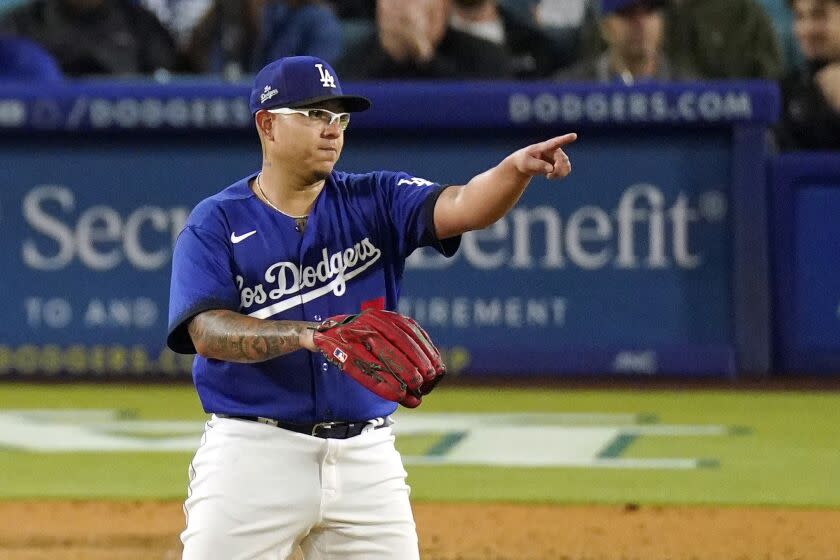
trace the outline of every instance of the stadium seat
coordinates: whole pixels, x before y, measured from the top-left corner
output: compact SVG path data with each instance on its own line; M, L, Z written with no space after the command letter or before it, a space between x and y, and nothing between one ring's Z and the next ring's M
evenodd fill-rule
M0 37L0 80L5 81L60 81L63 76L56 60L42 47L24 38L8 37Z

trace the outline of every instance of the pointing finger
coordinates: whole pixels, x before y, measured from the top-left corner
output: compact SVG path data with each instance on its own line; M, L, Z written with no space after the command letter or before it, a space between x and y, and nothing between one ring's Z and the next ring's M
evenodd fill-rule
M537 145L537 146L541 152L547 152L552 151L570 144L577 139L577 133L569 133L552 138Z

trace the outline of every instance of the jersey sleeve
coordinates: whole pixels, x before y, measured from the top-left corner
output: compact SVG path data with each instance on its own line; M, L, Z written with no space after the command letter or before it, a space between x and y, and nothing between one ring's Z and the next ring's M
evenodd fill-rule
M461 236L438 240L434 224L434 208L438 198L446 187L430 181L401 172L384 172L381 177L381 186L385 194L393 235L401 254L406 258L418 247L432 247L447 258L454 255L460 244Z
M167 344L173 351L185 354L196 353L195 348L187 330L187 325L192 318L201 312L213 309L239 310L239 293L235 283L229 246L220 235L201 227L187 225L177 238L173 254L169 309L169 328Z

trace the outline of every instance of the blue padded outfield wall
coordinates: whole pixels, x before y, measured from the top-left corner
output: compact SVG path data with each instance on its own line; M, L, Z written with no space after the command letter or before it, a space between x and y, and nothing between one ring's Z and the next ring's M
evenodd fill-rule
M358 171L396 169L442 183L462 183L521 146L569 131L577 131L581 139L569 149L575 171L565 182L534 180L516 208L505 218L485 231L467 234L456 257L447 261L423 251L413 255L406 274L401 310L417 318L445 349L450 366L464 375L497 374L733 376L768 372L771 363L765 133L778 111L778 93L773 85L758 82L627 88L606 88L533 83L345 85L373 98L374 110L353 118L339 169ZM0 86L0 238L3 250L0 265L0 377L185 374L191 361L164 351L171 246L192 205L259 167L259 147L245 100L248 87L188 82L165 85L94 82L52 87ZM803 201L805 212L839 201Z

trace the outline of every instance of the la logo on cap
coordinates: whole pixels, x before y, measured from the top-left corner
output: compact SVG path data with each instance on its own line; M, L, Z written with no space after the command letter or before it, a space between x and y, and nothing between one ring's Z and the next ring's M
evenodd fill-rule
M278 94L278 89L271 89L271 85L266 85L260 97L260 103L264 103L269 100L273 97Z
M336 88L335 79L327 68L324 68L323 64L315 64L316 69L317 68L320 75L320 80L324 88L325 87Z

